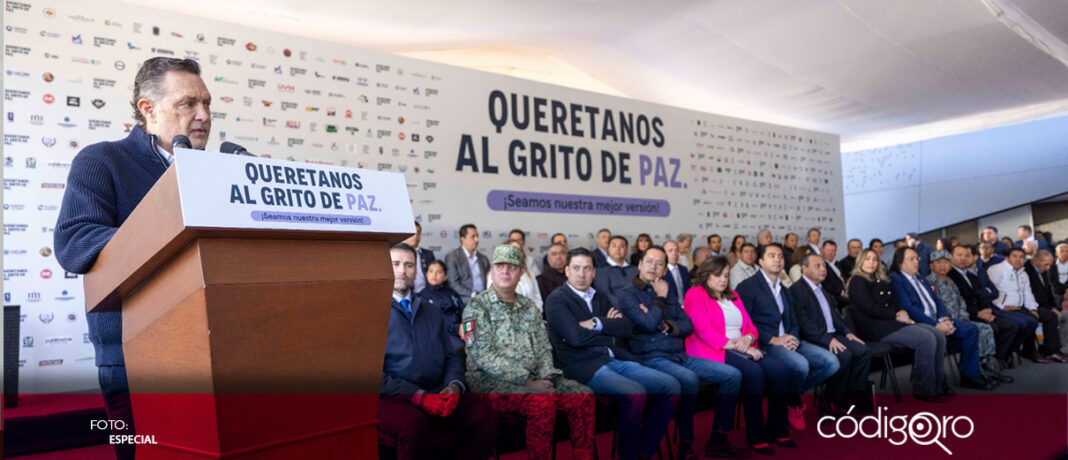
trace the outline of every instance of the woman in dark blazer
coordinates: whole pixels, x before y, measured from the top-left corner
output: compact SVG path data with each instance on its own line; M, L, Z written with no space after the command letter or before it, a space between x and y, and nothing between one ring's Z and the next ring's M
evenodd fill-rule
M867 341L878 341L913 350L915 363L912 374L914 398L928 402L943 402L950 393L945 385L943 369L946 341L945 334L931 326L915 323L899 305L892 292L888 276L880 263L877 253L867 248L860 255L847 284L847 292L854 308L854 321L858 336Z

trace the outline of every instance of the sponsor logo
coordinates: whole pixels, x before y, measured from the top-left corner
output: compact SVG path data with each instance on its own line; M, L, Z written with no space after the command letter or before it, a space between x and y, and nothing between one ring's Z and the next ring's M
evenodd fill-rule
M55 100L54 96L51 94L45 94L43 97L43 102L47 104L52 104Z
M248 51L252 52L256 51L258 47L257 46L256 44L252 42L248 42L245 46L245 47Z
M49 360L43 360L39 361L39 367L59 366L63 364L63 359L51 359Z
M38 315L38 319L44 324L48 324L52 322L54 319L54 314L52 313L42 313Z
M30 336L25 336L27 337L23 337L22 343L23 348L33 348L34 346L34 337Z
M61 292L61 295L56 297L55 300L60 301L69 301L74 299L74 297L69 295L69 293L66 289Z
M66 104L67 106L76 107L80 107L80 97L76 96L67 96L66 99Z

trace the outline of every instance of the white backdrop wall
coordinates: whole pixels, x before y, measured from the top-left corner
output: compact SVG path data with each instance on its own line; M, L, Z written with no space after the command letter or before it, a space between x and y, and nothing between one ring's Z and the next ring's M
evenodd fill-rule
M998 211L1063 193L1068 189L1068 117L1059 117L904 144L842 154L845 207L849 236L867 240L874 237L897 239L909 232L925 232Z
M21 382L24 391L57 391L96 387L92 348L86 339L81 278L63 272L51 254L52 232L72 157L87 144L120 138L133 124L129 100L138 64L150 56L161 55L198 59L213 100L210 150L224 141L238 142L254 153L296 161L332 164L404 173L425 243L440 256L457 245L458 226L471 221L480 227L483 251L502 241L513 226L527 230L529 256L540 258L553 232L566 232L572 246L589 246L601 226L631 237L648 231L658 243L679 232L712 233L753 235L766 226L777 236L820 226L827 238L844 237L841 172L837 136L680 109L553 86L339 45L121 4L96 1L5 2L5 192L5 303L23 304Z

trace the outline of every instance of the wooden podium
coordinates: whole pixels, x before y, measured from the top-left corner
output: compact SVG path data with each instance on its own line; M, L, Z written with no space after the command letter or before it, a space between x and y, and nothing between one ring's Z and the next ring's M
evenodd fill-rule
M376 407L387 335L393 277L388 248L413 233L412 214L402 175L193 151L176 153L176 160L108 243L85 279L87 312L122 310L123 346L137 435L153 435L156 445L137 445L138 458L377 458ZM377 211L299 209L265 205L261 199L235 203L230 192L234 186L248 190L285 187L310 189L313 193L375 194L391 206ZM361 176L362 189L319 187L253 181L247 167L270 170L297 169ZM277 215L320 215L297 222L255 220L266 210ZM373 224L334 229L342 225L325 223L347 215L367 218Z

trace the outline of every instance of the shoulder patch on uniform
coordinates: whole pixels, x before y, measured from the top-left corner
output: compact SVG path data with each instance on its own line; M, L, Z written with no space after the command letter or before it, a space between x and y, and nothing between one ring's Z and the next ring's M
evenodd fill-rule
M465 345L469 347L473 344L474 340L475 328L475 321L470 319L462 321L461 328L462 335Z

